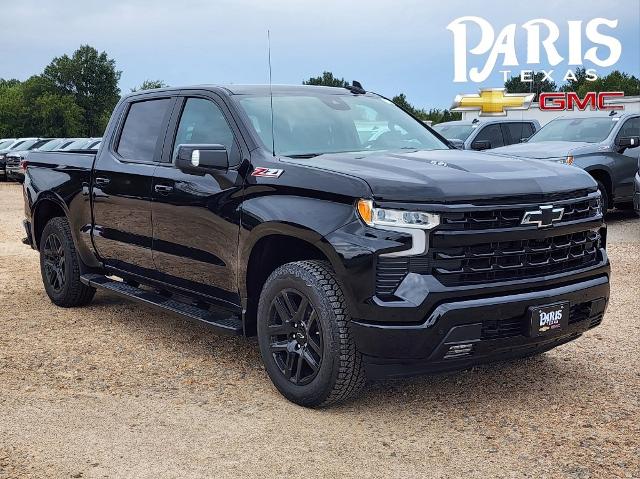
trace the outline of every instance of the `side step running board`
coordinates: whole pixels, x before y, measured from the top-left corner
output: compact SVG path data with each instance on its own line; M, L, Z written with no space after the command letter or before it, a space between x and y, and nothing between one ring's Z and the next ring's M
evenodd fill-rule
M221 310L214 312L168 298L156 293L138 288L119 281L113 280L103 275L97 274L85 274L80 277L82 283L95 288L107 290L128 298L177 314L185 318L203 323L221 332L237 335L242 334L242 323L241 319L229 312Z

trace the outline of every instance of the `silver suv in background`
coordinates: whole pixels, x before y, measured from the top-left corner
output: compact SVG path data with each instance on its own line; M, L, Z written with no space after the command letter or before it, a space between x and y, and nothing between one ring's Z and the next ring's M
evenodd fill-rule
M485 119L476 119L472 120L464 120L441 123L433 126L435 130L457 148L468 150L486 150L522 142L531 136L540 129L540 123L536 120Z
M519 157L546 160L579 167L587 171L596 180L602 193L602 202L604 210L617 204L624 207L631 204L634 193L634 180L640 155L640 114L636 113L618 115L614 113L609 115L581 117L569 116L557 118L548 123L525 143L510 145L492 151L510 158Z

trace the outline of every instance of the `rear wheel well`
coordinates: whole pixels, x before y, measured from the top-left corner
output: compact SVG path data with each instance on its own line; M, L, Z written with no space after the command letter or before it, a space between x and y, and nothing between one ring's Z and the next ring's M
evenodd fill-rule
M610 176L606 171L602 170L592 170L588 172L596 181L600 181L606 188L606 193L609 199L610 206L612 206L613 195L612 186L612 182Z
M66 217L65 213L61 206L55 202L50 200L43 200L38 205L33 215L34 227L34 241L36 246L39 247L41 236L46 225L53 217Z
M256 335L257 307L261 291L268 277L279 267L285 264L296 261L315 259L329 261L322 251L307 241L294 237L279 235L269 235L259 240L254 246L251 252L247 267L246 283L247 297L247 310L245 316L245 331L247 335Z

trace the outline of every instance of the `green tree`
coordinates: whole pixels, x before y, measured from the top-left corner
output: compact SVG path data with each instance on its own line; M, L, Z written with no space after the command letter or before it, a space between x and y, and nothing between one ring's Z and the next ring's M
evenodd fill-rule
M420 110L409 103L405 94L401 93L392 98L392 102L407 112L421 119L426 114L424 110Z
M131 92L133 92L153 89L164 88L169 86L161 80L150 80L146 79L148 80L144 80L142 84L138 86L131 89Z
M23 108L24 103L23 98L23 90L20 82L7 82L3 80L0 83L0 138L5 137L18 137L23 136L23 128L28 119Z
M575 90L568 90L571 91L576 91L582 98L590 91L600 92L603 91L619 91L628 96L635 96L640 95L640 79L632 75L615 70L609 74L594 81L585 81Z
M392 98L393 103L414 116L423 121L430 121L434 124L446 121L460 120L462 116L460 112L452 112L447 109L442 110L438 109L431 109L428 111L415 107L408 101L406 96L404 93L400 93Z
M312 77L308 80L302 82L303 85L315 85L335 87L345 87L350 84L343 78L339 78L335 77L332 72L324 71L322 75L317 77Z
M120 91L118 83L122 73L115 68L115 60L109 58L105 52L100 53L94 48L88 45L83 45L70 56L65 55L55 58L45 69L42 77L51 84L54 90L61 96L72 95L76 103L82 110L85 132L89 136L97 136L102 134L106 125L104 119L106 111L111 111L120 98Z
M542 79L546 76L541 72L539 73L533 73L533 82L522 82L520 76L513 76L505 82L504 86L505 86L507 93L535 93L534 101L538 101L539 93L557 91L557 87L556 83L547 79Z
M579 67L574 71L575 79L570 79L564 84L560 87L560 91L565 92L577 92L584 85L590 83L587 79L586 69Z
M46 93L37 99L33 106L30 116L32 130L31 134L35 136L58 137L72 137L81 136L83 129L83 111L75 102L74 97L70 95L61 95L54 93Z

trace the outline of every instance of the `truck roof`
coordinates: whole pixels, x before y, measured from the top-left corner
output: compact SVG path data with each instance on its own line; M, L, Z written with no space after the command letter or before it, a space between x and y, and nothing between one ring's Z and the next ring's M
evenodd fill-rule
M183 90L208 90L231 95L268 95L271 91L275 94L282 94L286 93L299 94L307 92L321 92L325 94L338 95L350 95L351 93L348 89L340 87L333 87L310 85L271 85L266 84L246 85L223 85L206 84L202 85L197 85L177 87L171 87L149 90L143 90L131 93L125 96L129 97L151 92L173 92Z

